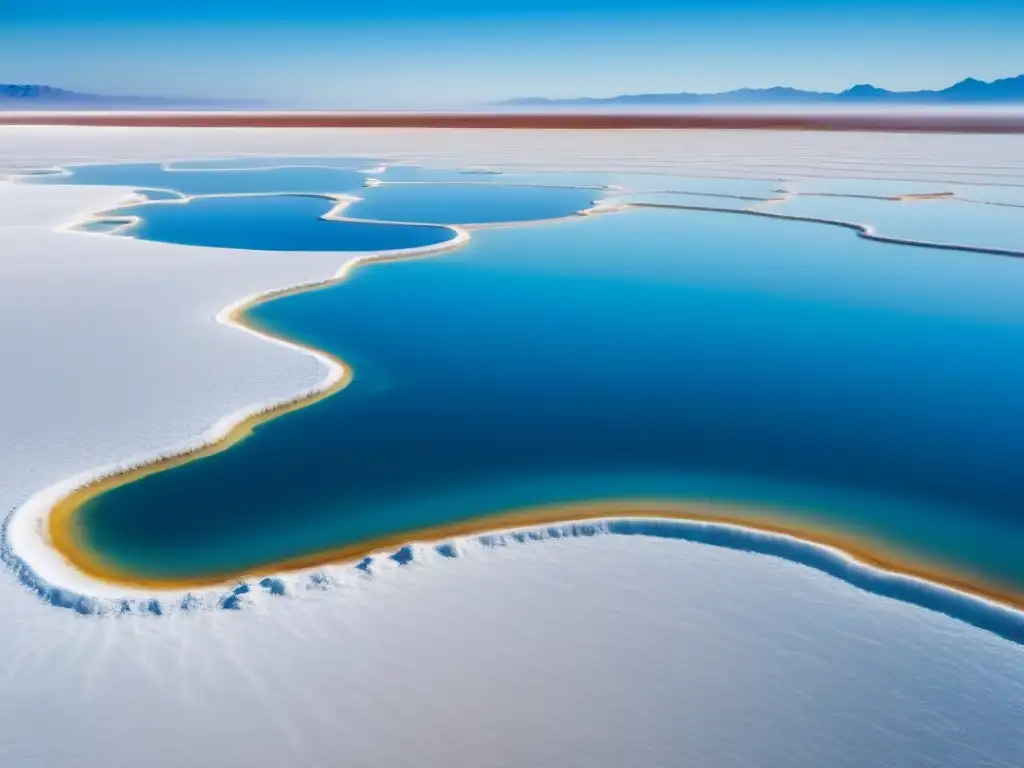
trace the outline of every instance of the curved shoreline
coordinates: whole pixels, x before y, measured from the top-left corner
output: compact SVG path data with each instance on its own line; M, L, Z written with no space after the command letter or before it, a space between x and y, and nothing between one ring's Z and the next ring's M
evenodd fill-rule
M322 288L344 280L355 267L375 262L412 258L458 247L469 240L468 230L456 226L420 224L424 226L446 226L457 233L450 241L418 248L353 255L332 277L254 294L228 305L217 314L217 321L315 357L328 371L320 383L291 397L231 413L193 441L177 449L77 475L33 495L4 521L0 553L25 583L55 604L92 610L96 599L152 610L156 596L188 596L192 588L228 588L246 580L284 572L299 572L365 557L388 547L408 548L410 540L460 538L480 541L497 537L536 538L536 525L549 525L561 530L600 525L603 532L656 535L642 525L678 525L690 533L680 538L782 557L834 575L857 587L929 608L990 630L969 616L995 611L1000 623L1013 628L1005 637L1020 642L1024 632L1024 595L917 563L840 534L793 521L777 522L766 515L735 514L736 506L709 503L619 500L567 504L479 517L418 532L407 532L239 572L191 581L141 580L119 574L107 564L73 545L73 514L82 503L116 485L230 448L260 424L316 402L343 389L351 379L351 369L340 359L320 350L265 331L247 321L246 310L276 298ZM1023 253L875 237L867 225L738 209L635 203L596 205L561 219L601 212L648 207L736 213L836 225L856 230L862 237L901 244L1014 255ZM345 220L340 211L359 198L311 193L338 203L322 217ZM876 590L871 583L914 587L904 596ZM272 196L286 193L241 193L215 196ZM836 571L836 562L857 575L857 580ZM473 227L531 225L530 221ZM191 197L179 199L152 203L186 203ZM911 593L929 596L923 603Z
M318 219L342 223L369 224L470 231L483 229L527 226L565 221L576 217L611 212L628 206L603 205L601 200L591 201L591 206L565 214L546 218L488 222L447 224L428 222L414 222L386 219L368 219L346 216L344 212L351 206L366 199L356 195L345 193L305 192L258 192L187 194L168 189L151 187L138 189L121 207L126 208L166 205L186 205L195 200L226 198L271 197L304 197L325 199L333 203L332 207ZM60 230L91 235L108 235L123 234L142 223L142 217L127 215L104 215L103 210L63 225ZM608 191L607 187L531 184L507 184L511 186L552 189L572 189ZM482 185L488 182L381 182L365 186L382 186L386 184L463 185ZM104 232L90 232L81 228L86 225L101 222L120 222L119 226ZM174 193L176 197L163 199L150 199L143 196L147 190L169 193ZM361 253L361 251L330 250L324 252L341 253ZM396 249L377 253L397 253L412 249ZM174 242L177 247L191 247L187 244ZM439 243L423 248L432 248L446 245Z
M421 227L455 230L459 225L437 224L429 223L355 219L344 216L342 212L352 204L362 201L362 197L341 193L299 192L244 192L240 193L215 193L192 195L177 193L178 197L167 199L141 199L131 200L118 207L129 208L141 208L149 206L176 205L186 205L196 200L211 199L269 197L300 197L324 199L334 205L317 219L326 221ZM141 216L121 215L106 215L101 211L87 217L67 223L62 229L84 234L121 234L139 225L143 220ZM121 226L106 232L94 233L79 229L85 224L104 222L122 222ZM363 253L362 251L331 250L322 252L345 254ZM415 248L372 252L374 253L396 253L415 250ZM164 241L179 247L192 247L185 243ZM155 188L149 188L157 191L166 192L174 191ZM432 248L445 243L421 247ZM196 247L222 247L200 245ZM259 250L255 249L238 249L243 250Z
M368 540L295 556L249 568L227 570L195 578L149 579L123 571L80 547L73 537L74 516L81 504L111 488L166 469L224 451L249 435L253 427L340 392L350 382L351 370L346 365L344 376L336 385L307 400L283 406L241 425L224 439L189 454L168 458L165 463L142 466L83 488L63 498L51 510L48 522L52 545L81 572L94 580L135 590L183 592L190 590L235 585L273 575L306 572L327 566L352 564L382 551L395 550L417 543L438 544L448 540L471 539L498 533L516 534L540 526L567 526L603 521L649 520L743 531L745 535L781 536L804 547L841 553L846 560L877 572L923 582L1020 612L1024 622L1024 593L988 583L981 579L910 557L875 540L812 522L798 514L788 517L776 508L698 499L618 498L571 501L477 515L448 523L383 535Z
M623 205L641 208L672 209L735 214L826 225L843 228L854 231L858 236L864 239L879 242L913 247L960 251L972 253L1024 258L1024 249L1013 249L920 240L883 235L876 232L873 225L834 219L772 212L755 208L730 208L707 206L698 206L681 204L636 202ZM765 204L781 202L781 200L766 200Z
M193 440L179 447L82 472L37 492L5 518L0 539L0 555L24 583L53 602L74 607L89 603L92 598L119 600L144 597L129 585L93 575L105 568L96 557L73 544L72 519L79 506L104 491L146 475L226 450L250 434L256 426L289 412L313 404L343 389L351 381L352 370L339 358L312 347L272 333L247 322L246 311L265 302L303 292L320 289L344 281L355 268L365 264L421 257L462 246L471 239L466 229L444 225L456 235L443 243L382 252L352 253L335 274L327 278L259 292L232 303L216 314L216 321L313 357L327 370L320 383L282 399L260 404L228 414Z

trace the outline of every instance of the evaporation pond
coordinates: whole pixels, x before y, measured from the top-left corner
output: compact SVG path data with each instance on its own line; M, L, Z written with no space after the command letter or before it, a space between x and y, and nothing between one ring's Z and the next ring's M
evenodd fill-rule
M390 250L436 245L452 239L456 233L445 227L325 220L321 217L334 207L334 201L315 196L272 195L256 196L195 198L188 202L173 201L131 206L107 212L101 216L137 216L140 223L122 233L139 239L188 245L255 250L291 251L367 251Z
M602 194L601 190L560 187L531 186L484 182L447 184L411 183L385 184L356 192L363 200L351 206L345 214L354 218L393 221L456 224L498 223L548 219L568 216L590 207Z
M605 498L701 499L746 504L771 521L784 517L842 531L1024 591L1024 472L1024 357L1014 352L1024 347L1024 260L876 243L835 227L731 214L647 209L541 226L477 231L468 246L429 258L365 265L339 285L263 303L249 313L255 324L338 355L352 365L355 378L345 391L261 425L251 436L222 452L122 485L85 504L78 530L84 545L131 573L160 578L218 575L533 505Z

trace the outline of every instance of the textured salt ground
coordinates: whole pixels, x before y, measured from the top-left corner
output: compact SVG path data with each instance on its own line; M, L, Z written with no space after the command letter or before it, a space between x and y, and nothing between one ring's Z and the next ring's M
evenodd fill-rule
M52 230L54 224L71 222L86 211L111 207L128 194L127 190L61 187L48 190L53 202L44 202L45 190L0 185L0 208L5 222L26 220L34 225L0 226L4 246L0 261L0 345L5 363L0 383L0 510L10 511L33 491L80 471L138 454L168 448L195 435L227 413L266 399L283 398L323 376L316 361L213 322L217 311L245 295L307 280L330 277L346 258L337 254L289 254L287 261L273 254L195 248Z
M216 130L177 128L146 129L0 126L0 167L48 166L60 162L183 160L260 154L291 155L326 156L362 155L376 159L399 160L444 168L499 167L509 171L547 169L667 173L682 172L689 176L748 176L753 178L802 177L831 179L857 177L902 180L954 180L962 184L1004 182L1007 175L1018 177L1024 172L1024 136L988 136L787 132L727 131L491 131L382 129L378 130L307 129L297 141L295 132L286 129Z
M587 767L694 765L723 768L763 765L792 768L928 765L932 768L1017 768L1024 748L1024 649L935 614L866 595L840 582L787 563L680 542L608 537L544 542L491 550L469 547L455 560L437 556L288 599L255 594L249 610L99 619L36 606L7 579L0 583L6 630L0 637L4 697L0 705L0 760L24 767L72 765L88 768L275 765L516 766Z
M652 765L903 766L1019 766L1024 749L1024 686L1021 648L941 616L866 595L836 580L782 562L674 542L605 538L504 550L398 570L295 599L257 595L253 610L152 617L83 617L45 605L7 573L0 574L0 675L6 695L0 705L0 761L23 766L332 765L386 760L397 765ZM0 499L5 510L48 483L78 471L191 438L227 411L311 385L322 373L308 359L212 323L218 308L250 292L331 274L341 263L336 256L280 259L142 243L52 232L54 224L118 202L118 192L53 187L53 204L0 185L3 246L0 258L0 346L6 362L0 388ZM884 159L892 174L926 173L898 167L902 159L935 162L928 179L969 167L977 178L1024 153L1021 138L829 136L691 133L685 141L670 135L491 134L304 131L303 152L380 155L445 164L685 169L689 173L787 172L787 164L821 165L835 157ZM0 165L19 166L86 160L224 156L236 151L294 153L294 133L276 131L0 129Z
M114 205L131 193L127 190L89 189L63 186L58 189L51 189L25 184L11 184L0 180L0 225L5 247L12 249L11 257L4 260L11 261L19 257L15 250L38 235L41 230L57 228L90 213L97 206ZM20 234L14 230L29 229L34 231Z

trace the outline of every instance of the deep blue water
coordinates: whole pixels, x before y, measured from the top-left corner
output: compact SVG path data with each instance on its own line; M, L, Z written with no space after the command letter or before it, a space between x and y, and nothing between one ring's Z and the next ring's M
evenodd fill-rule
M452 239L456 232L446 227L400 225L368 222L326 221L320 218L334 207L334 202L321 197L292 195L287 196L219 197L193 199L187 202L162 202L122 208L107 212L109 216L140 216L141 222L123 234L153 241L190 245L257 250L304 251L370 251L409 248L438 244ZM104 224L86 225L94 231Z
M1008 258L871 243L836 228L726 214L647 210L542 226L476 232L470 246L429 259L360 267L343 285L263 304L251 313L253 322L337 354L354 365L355 382L335 396L266 424L232 449L112 490L84 506L81 533L86 544L124 568L149 577L191 577L239 569L382 536L536 504L608 497L692 498L748 503L873 538L893 547L1020 590L1024 587L1024 356L1024 262Z
M356 194L364 199L346 210L346 215L354 218L429 223L467 224L526 221L568 216L591 206L603 193L599 190L564 187L519 186L496 183L455 183L451 184L387 184L362 190Z

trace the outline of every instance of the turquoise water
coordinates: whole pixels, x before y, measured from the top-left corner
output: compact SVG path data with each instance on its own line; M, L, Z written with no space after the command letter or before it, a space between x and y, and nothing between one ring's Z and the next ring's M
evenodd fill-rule
M334 207L334 201L315 196L288 195L282 196L222 197L198 198L185 202L160 202L106 211L105 216L138 216L142 221L122 234L152 241L225 248L284 251L378 251L435 245L452 239L456 233L447 227L322 220L322 216ZM92 231L103 230L106 225L101 222L85 225Z
M198 170L173 171L165 169L158 164L75 165L70 176L63 175L50 175L34 177L27 183L123 186L139 188L172 189L188 195L273 192L304 192L335 193L352 192L361 188L368 175L355 170L318 168L284 168L261 170L202 171Z
M564 187L520 186L495 183L455 183L451 184L387 184L362 190L356 195L364 199L345 210L346 216L363 219L431 223L468 224L527 221L568 216L590 207L602 194L599 190Z
M872 243L827 226L709 213L639 210L551 225L477 232L469 246L428 259L366 266L335 288L278 299L251 312L254 323L339 355L354 366L355 381L342 393L258 427L253 436L222 453L144 478L98 497L81 510L84 543L127 570L151 578L200 577L522 506L607 497L695 498L773 506L776 512L866 535L893 547L1018 590L1024 589L1024 396L1024 262L1015 259Z

